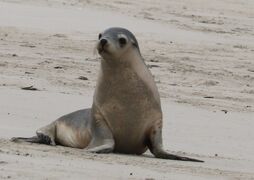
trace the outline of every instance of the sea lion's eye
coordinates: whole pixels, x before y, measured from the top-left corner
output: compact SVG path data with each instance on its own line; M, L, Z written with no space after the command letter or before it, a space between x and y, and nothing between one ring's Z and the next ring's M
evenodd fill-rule
M102 36L101 34L101 32L98 37L99 40Z
M127 40L125 38L121 37L120 39L119 37L119 42L121 47L123 47L127 42Z

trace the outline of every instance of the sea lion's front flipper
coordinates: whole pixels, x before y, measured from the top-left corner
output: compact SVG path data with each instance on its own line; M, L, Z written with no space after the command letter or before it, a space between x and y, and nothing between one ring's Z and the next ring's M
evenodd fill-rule
M88 152L97 153L109 153L113 152L115 143L111 132L110 131L107 127L97 127L100 129L96 129L96 131L93 138L91 142L86 149Z
M96 153L109 153L113 152L114 146L114 142L111 140L104 140L103 144L92 148L87 148L88 153L89 152Z
M99 153L109 153L113 152L115 144L112 133L105 120L101 114L95 109L94 110L95 114L94 112L93 123L93 138L92 140L86 149L88 152Z
M150 133L148 147L152 154L157 158L165 159L176 160L185 161L200 162L204 162L204 161L187 157L180 156L172 154L171 154L167 152L163 149L162 140L162 132L161 127L155 127L157 126L153 127Z

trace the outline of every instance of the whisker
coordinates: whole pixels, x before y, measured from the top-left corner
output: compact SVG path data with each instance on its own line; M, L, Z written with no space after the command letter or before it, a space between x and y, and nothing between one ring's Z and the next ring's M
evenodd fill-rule
M93 50L93 55L95 55L93 56L98 55L97 46L98 48L98 43L96 41L96 43Z

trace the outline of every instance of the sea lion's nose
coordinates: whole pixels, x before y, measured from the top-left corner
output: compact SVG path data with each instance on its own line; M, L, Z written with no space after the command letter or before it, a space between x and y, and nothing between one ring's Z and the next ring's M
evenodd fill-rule
M108 41L105 39L101 39L100 41L101 47L104 47L107 43Z

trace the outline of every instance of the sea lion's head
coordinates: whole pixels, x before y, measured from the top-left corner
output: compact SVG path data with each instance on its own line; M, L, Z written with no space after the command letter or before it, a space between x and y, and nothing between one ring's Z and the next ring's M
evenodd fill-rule
M119 61L124 56L131 50L135 49L136 52L140 53L138 43L135 37L129 30L122 28L117 27L113 27L113 28L106 29L106 30L99 34L98 39L97 48L98 52L104 60L109 61Z

